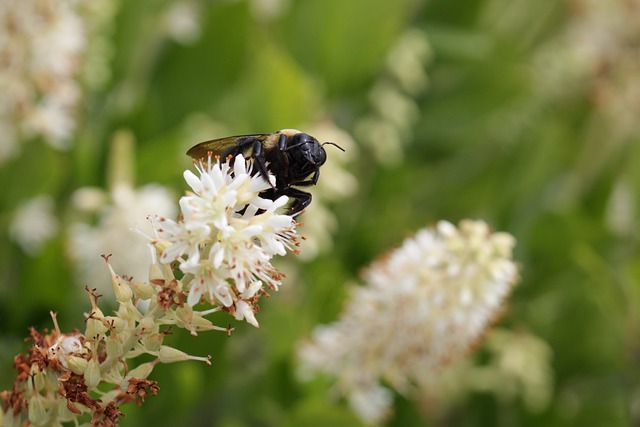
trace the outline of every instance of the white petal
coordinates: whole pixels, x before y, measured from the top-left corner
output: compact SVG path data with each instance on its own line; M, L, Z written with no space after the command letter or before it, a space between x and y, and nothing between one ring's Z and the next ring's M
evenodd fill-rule
M187 299L187 304L192 307L198 304L205 289L205 284L200 281L192 280L192 285L189 291Z
M255 315L249 304L243 300L240 300L235 303L236 309L236 313L235 318L238 320L246 320L250 324L256 327L260 327L255 317Z
M186 170L183 174L183 176L188 185L192 188L195 193L199 193L202 192L202 183L198 177L192 172L190 170Z

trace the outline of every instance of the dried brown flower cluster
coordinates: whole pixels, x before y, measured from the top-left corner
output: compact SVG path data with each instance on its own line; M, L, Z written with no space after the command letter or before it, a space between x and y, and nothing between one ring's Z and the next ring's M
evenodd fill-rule
M194 333L201 330L220 329L230 332L230 328L218 328L183 305L184 294L169 268L163 272L170 277L155 277L148 283L134 283L128 278L116 275L112 270L113 284L120 306L114 316L105 316L98 306L99 295L93 290L87 288L92 307L91 312L85 315L86 328L84 334L77 330L68 334L61 334L53 312L55 330L40 332L31 327L29 339L30 345L27 354L18 354L13 361L17 373L12 389L1 393L4 425L22 425L26 416L31 425L47 425L80 419L91 425L104 426L116 426L124 414L118 409L122 403L136 402L139 406L149 396L155 396L160 388L156 382L147 378L156 364L192 359L201 360L209 364L209 357L203 358L191 356L163 344L163 340L171 326L160 331L160 325L175 324L188 329ZM158 356L155 360L130 369L132 359L144 353ZM144 315L137 307L142 296L155 298ZM105 383L112 387L107 393L103 393ZM109 257L104 257L110 269ZM101 393L97 393L97 386L101 385Z

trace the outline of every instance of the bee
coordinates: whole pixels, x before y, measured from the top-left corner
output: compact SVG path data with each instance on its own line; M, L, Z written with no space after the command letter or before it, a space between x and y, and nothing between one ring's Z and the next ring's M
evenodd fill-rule
M187 155L196 160L206 159L209 155L218 156L224 162L241 154L246 159L253 159L254 173L258 173L269 182L269 172L275 176L275 185L261 193L261 196L273 200L285 195L294 200L288 209L288 215L298 214L311 203L312 195L295 187L307 187L317 184L320 172L320 167L326 162L326 152L323 145L332 145L345 152L340 146L332 142L319 143L317 139L303 132L293 129L284 129L273 133L240 135L227 137L201 142L187 151Z

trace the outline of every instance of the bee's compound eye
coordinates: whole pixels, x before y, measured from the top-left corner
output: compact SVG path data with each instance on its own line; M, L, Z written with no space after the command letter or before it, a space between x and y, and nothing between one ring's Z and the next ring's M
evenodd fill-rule
M314 160L314 165L315 163L318 167L324 164L326 160L326 152L323 147L319 144L316 143L313 147L312 154L312 156Z

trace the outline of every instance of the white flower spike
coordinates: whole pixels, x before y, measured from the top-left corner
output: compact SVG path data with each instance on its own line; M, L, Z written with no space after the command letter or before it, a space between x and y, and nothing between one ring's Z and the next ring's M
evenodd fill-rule
M441 367L463 357L501 313L503 302L518 279L517 268L510 256L516 239L506 233L492 233L485 222L465 220L457 226L441 220L435 228L421 230L400 247L372 264L364 274L366 285L353 290L340 320L330 325L318 327L309 341L302 344L298 352L303 374L323 373L336 380L336 388L347 397L354 411L367 422L380 422L390 411L392 400L390 391L381 384L387 384L398 392L407 392L412 387L426 387L436 376Z

